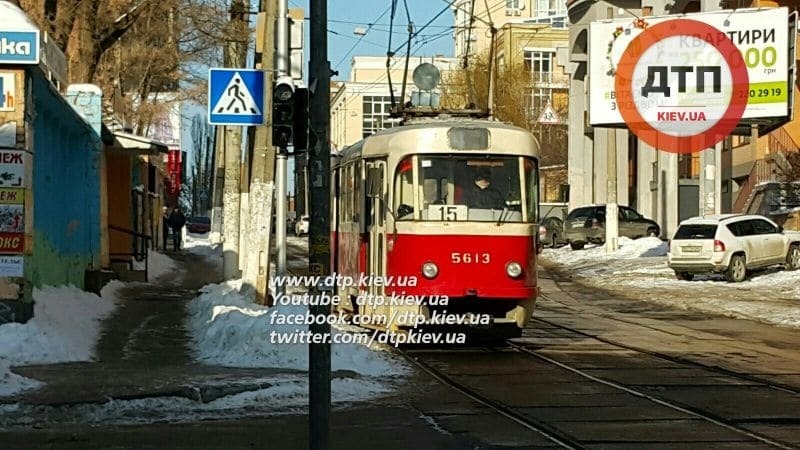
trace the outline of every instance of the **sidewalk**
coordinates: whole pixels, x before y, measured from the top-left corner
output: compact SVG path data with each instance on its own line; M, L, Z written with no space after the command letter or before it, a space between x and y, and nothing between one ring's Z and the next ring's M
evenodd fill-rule
M201 256L184 251L167 253L170 257L178 262L180 271L156 282L147 283L132 283L118 292L121 302L114 314L105 320L103 326L104 332L97 345L97 361L16 367L14 371L20 375L45 382L44 388L3 400L33 405L70 405L105 402L111 399L137 399L166 396L175 396L208 401L216 397L263 387L257 380L279 371L263 369L242 369L208 366L193 362L188 349L188 338L184 325L186 304L197 295L197 289L207 284L219 281L218 270Z
M299 379L307 379L307 374L281 369L243 369L195 364L188 349L189 338L184 327L185 307L203 285L220 280L217 268L207 263L203 257L186 252L168 253L179 265L180 271L162 283L133 284L119 293L122 301L115 314L104 321L104 333L97 347L97 361L14 368L16 373L46 382L42 389L3 400L20 403L5 413L15 417L5 426L0 422L0 448L29 449L250 449L255 448L308 449L309 419L305 402L289 409L266 399L254 408L203 411L202 415L175 420L161 414L160 405L169 405L173 396L188 400L181 407L190 409L217 399L226 403L231 395L271 387L278 388L274 400L281 404L280 389ZM385 450L403 449L548 448L552 445L536 433L518 430L515 424L423 374L412 373L397 380L398 390L366 401L333 404L331 419L331 449L379 447ZM306 266L303 245L293 245L288 249L292 257L292 268L301 272ZM130 402L112 401L141 399L146 409L125 409ZM333 378L358 378L359 374L334 372ZM109 422L102 413L107 409L120 409Z

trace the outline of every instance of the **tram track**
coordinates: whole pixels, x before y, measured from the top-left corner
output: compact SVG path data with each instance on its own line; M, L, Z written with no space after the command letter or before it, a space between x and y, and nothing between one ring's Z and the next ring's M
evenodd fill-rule
M672 355L652 350L645 349L627 344L622 343L557 323L547 319L533 318L532 321L544 324L559 329L587 338L593 339L599 342L622 349L644 354L670 362L690 366L709 371L725 376L748 382L755 383L790 394L796 395L800 394L800 389L795 387L780 383L776 383L756 376L739 372L719 366L706 364L690 359Z
M571 364L553 355L553 348L546 345L509 341L498 347L470 347L433 350L429 348L392 348L396 353L438 383L526 430L537 434L560 448L581 449L596 446L599 442L610 443L613 439L605 441L575 426L583 413L573 413L569 421L536 413L537 408L563 411L587 409L585 423L602 428L630 424L634 428L661 421L687 422L681 425L667 424L654 435L642 434L637 444L664 443L677 436L675 443L684 442L679 433L693 434L698 423L704 423L703 429L712 437L698 438L697 445L709 445L713 442L740 442L744 445L786 449L800 448L794 443L786 443L780 434L753 425L758 424L795 426L798 422L796 416L781 418L758 417L756 413L737 417L693 397L670 398L670 388L702 388L724 397L730 388L767 388L775 394L766 394L769 399L800 394L800 389L748 374L682 357L619 342L550 320L533 317L531 326L541 332L549 328L567 333L555 333L553 337L586 343L587 338L595 342L595 352L607 345L611 353L623 351L639 358L651 358L666 363L651 369L667 382L652 384L614 380L614 375L625 372L624 360L610 370L610 377L598 376L597 368L584 370L580 363ZM524 367L526 360L537 361L536 367L549 366L552 373L546 374L532 370L533 377L497 370L491 361L516 358L514 363ZM574 404L536 401L537 396L544 395L541 385L560 382L569 386ZM680 381L671 386L670 369L690 369L700 374L696 383ZM598 417L589 412L593 408L600 410L613 407L632 410L639 414ZM594 392L598 398L605 395L616 399L580 406L576 400L585 392ZM514 398L510 393L531 388L527 398ZM478 352L489 365L468 361ZM719 384L705 384L702 380L713 378L702 373L712 374ZM741 407L746 410L746 400L740 400ZM585 381L563 381L577 377ZM299 275L301 271L289 269L290 273ZM570 349L564 353L569 361ZM563 390L553 395L565 395ZM613 390L619 394L607 394ZM655 420L647 417L663 417Z
M543 422L521 414L514 409L497 401L488 398L456 380L417 357L414 357L412 352L400 348L394 350L417 367L441 383L457 391L472 400L515 422L521 426L540 435L563 448L580 450L584 448L578 441Z
M564 448L579 449L586 448L586 444L578 437L572 435L545 420L535 418L520 411L520 407L513 407L480 392L483 386L472 386L435 367L431 361L427 361L425 356L430 350L410 350L401 348L395 350L408 361L438 381L476 402L515 422L528 430L535 431L554 443ZM505 343L507 349L512 349L517 353L577 375L593 383L597 383L661 407L668 408L676 412L727 430L772 448L789 449L798 448L792 445L747 429L723 417L691 406L668 400L632 387L593 375L584 370L556 360L520 344L509 341ZM490 348L491 351L499 353L503 348ZM477 350L473 347L461 350L467 352Z

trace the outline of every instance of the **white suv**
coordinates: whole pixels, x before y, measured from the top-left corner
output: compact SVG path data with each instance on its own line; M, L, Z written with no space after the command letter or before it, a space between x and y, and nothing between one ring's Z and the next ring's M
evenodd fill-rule
M309 216L304 215L295 223L295 235L300 236L309 233Z
M669 243L668 264L675 272L678 279L691 280L695 274L716 272L723 273L728 281L739 282L746 278L748 270L783 263L788 271L800 268L800 233L796 232L786 231L767 218L757 215L719 215L690 218L680 223L678 228Z

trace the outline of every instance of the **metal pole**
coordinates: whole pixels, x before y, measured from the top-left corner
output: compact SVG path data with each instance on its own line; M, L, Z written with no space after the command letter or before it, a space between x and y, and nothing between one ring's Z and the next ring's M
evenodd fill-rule
M607 129L607 191L606 214L605 224L606 242L606 250L608 253L615 252L618 248L618 216L617 193L617 166L616 129Z
M287 213L287 150L281 147L278 151L276 162L276 193L277 197L276 224L276 249L277 251L276 274L279 280L286 276L287 253L286 249ZM280 283L276 285L276 294L280 295L285 293L285 286Z
M279 279L286 275L286 253L287 199L287 148L280 148L277 155L275 180L276 184L277 207L276 212L276 247L277 251L276 274ZM277 75L280 77L289 75L289 46L288 13L288 0L278 0L278 8L276 20L276 56L275 60ZM276 294L285 294L285 287L281 284L276 287Z
M330 116L330 78L331 74L327 51L327 0L310 0L310 41L309 88L310 138L308 178L310 204L307 210L310 216L309 233L309 268L311 273L324 276L331 274L330 239L330 147L329 138ZM330 366L331 358L330 342L326 339L322 344L309 344L309 441L311 449L329 449L330 427L329 429L331 392ZM330 324L309 326L312 333L330 337ZM311 314L330 315L331 305L324 306L315 305L311 307ZM317 292L325 287L317 285Z
M225 280L235 279L241 276L239 261L239 249L241 211L240 200L241 194L240 190L242 147L243 127L226 127L225 142L225 170L223 204L224 221L223 226L223 276ZM231 17L230 30L235 37L245 36L248 26L243 12L249 9L249 0L235 0L231 2L230 13ZM234 39L228 43L230 63L230 67L244 67L248 50L246 44Z

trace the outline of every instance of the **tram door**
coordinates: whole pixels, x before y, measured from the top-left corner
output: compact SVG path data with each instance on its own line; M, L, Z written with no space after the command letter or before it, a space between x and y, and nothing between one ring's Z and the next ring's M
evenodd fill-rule
M367 231L369 235L369 242L367 254L367 276L371 275L373 280L379 280L384 281L385 275L385 232L386 224L385 217L387 213L386 163L385 161L372 161L367 163L367 179L369 194L368 200L369 204ZM373 282L365 288L373 298L384 295L383 282ZM380 306L374 309L373 314L386 314Z

